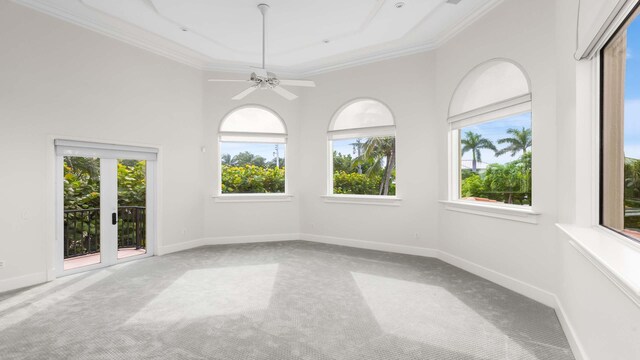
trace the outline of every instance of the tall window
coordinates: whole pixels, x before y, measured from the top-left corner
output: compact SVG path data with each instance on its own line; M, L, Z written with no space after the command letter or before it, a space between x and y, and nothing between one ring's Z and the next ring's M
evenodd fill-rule
M219 129L219 145L221 157L220 190L220 194L243 193L247 194L270 193L285 193L285 158L287 133L285 124L280 117L270 110L256 106L246 106L233 111L223 119Z
M396 195L396 159L395 122L390 110L383 104L378 101L370 99L357 99L342 107L336 114L331 122L328 133L330 156L330 165L329 194L383 195L382 196Z
M532 131L531 96L528 79L521 69L512 62L503 60L492 60L480 65L471 71L461 82L455 92L450 105L449 116L452 161L451 199L477 202L501 204L532 205Z
M600 218L601 224L636 240L640 240L640 57L640 21L638 17L640 10L636 9L601 51L602 93L601 118L601 214Z

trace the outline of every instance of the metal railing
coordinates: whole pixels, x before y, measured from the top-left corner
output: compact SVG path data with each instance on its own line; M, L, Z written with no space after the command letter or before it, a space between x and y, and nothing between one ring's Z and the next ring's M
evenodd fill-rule
M100 209L94 208L93 209L69 210L64 210L64 259L100 252ZM118 208L118 248L131 248L140 249L146 247L146 211L145 207L137 206L124 206Z
M145 207L137 206L124 206L118 208L118 248L126 248L135 247L135 249L140 249L145 247L146 231L146 211Z

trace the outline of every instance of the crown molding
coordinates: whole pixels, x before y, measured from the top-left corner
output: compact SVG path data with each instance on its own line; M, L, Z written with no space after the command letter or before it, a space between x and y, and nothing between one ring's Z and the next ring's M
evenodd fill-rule
M204 71L231 73L246 73L251 66L257 66L257 64L220 62L212 61L206 56L155 34L144 36L145 30L130 24L128 25L139 31L139 36L133 36L122 29L99 19L90 19L79 17L47 0L12 0L13 2L62 20L82 27L139 48L188 66ZM270 70L282 76L299 77L308 77L410 55L431 51L443 45L505 0L493 0L473 12L462 20L441 33L435 41L422 42L389 50L382 50L363 56L354 56L346 60L329 61L325 64L311 64L286 67L270 67Z

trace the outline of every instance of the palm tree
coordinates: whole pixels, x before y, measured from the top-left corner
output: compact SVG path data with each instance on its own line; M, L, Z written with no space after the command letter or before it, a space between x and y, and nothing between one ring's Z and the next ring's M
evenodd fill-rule
M222 164L225 165L231 165L232 159L231 155L226 153L224 154L222 154L221 159Z
M515 156L518 152L526 153L528 149L532 146L532 133L530 128L523 127L522 130L511 128L507 130L508 135L509 134L513 136L497 140L498 144L508 144L508 146L496 152L496 155L499 156L504 154L509 153L511 157Z
M485 138L480 134L474 133L468 130L465 134L465 138L460 141L462 147L461 151L463 155L469 151L473 152L472 153L472 171L477 173L477 161L482 161L481 156L481 149L488 149L493 150L495 153L497 150L494 144L489 140Z
M360 158L356 163L359 164L365 161L369 161L373 164L367 169L367 173L370 173L381 168L384 162L384 167L382 179L380 186L379 195L388 195L391 182L391 179L396 160L395 141L395 137L373 137L366 140L363 146L364 151Z

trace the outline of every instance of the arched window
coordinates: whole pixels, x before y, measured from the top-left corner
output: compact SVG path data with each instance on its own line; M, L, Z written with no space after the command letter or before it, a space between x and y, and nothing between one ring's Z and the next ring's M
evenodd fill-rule
M329 194L344 194L396 196L396 158L395 125L394 117L388 107L380 102L372 99L356 99L341 107L334 116L330 124L328 132L330 163Z
M450 126L452 150L452 180L451 198L475 201L481 201L485 203L531 205L532 201L532 182L531 159L532 141L531 92L528 78L519 66L509 60L491 60L476 67L465 76L456 89L450 104L448 121Z
M222 120L219 130L219 145L221 157L220 176L220 194L247 193L285 193L285 159L287 132L285 123L276 113L269 109L263 107L252 105L233 110Z

